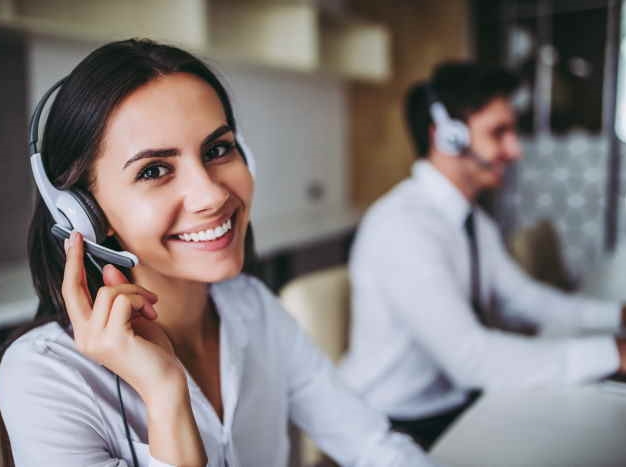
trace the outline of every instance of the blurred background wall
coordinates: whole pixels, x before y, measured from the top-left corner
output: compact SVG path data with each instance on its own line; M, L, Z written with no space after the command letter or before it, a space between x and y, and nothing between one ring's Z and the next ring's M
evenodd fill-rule
M433 66L444 60L459 59L468 59L472 56L471 5L465 0L424 0L419 2L404 0L385 2L370 0L355 0L350 3L356 13L384 22L393 33L393 45L391 51L393 73L389 80L376 86L360 83L351 83L348 89L348 98L350 114L350 156L352 171L352 199L357 206L367 206L408 174L415 157L404 119L404 99L407 88L416 81L428 79Z
M26 227L30 217L30 202L31 197L30 176L27 170L25 149L26 135L26 114L25 97L27 93L26 66L26 48L23 41L0 31L0 56L2 65L0 67L0 143L2 148L0 190L0 262L16 262L24 259L26 244Z

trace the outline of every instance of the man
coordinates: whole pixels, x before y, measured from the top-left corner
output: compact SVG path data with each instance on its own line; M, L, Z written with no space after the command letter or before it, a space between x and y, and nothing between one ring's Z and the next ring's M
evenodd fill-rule
M510 97L518 81L507 72L470 63L450 63L439 66L429 84L414 87L407 96L407 123L422 159L414 164L412 176L400 183L372 206L362 221L351 255L350 269L353 292L350 347L341 369L348 383L378 409L387 414L396 429L407 432L427 448L443 430L472 400L476 390L510 389L553 384L575 384L596 380L626 369L626 344L610 335L623 321L620 305L568 295L538 283L526 276L507 254L494 221L474 204L480 192L500 186L506 168L522 157ZM541 330L538 338L503 332L493 323L513 321L533 324Z

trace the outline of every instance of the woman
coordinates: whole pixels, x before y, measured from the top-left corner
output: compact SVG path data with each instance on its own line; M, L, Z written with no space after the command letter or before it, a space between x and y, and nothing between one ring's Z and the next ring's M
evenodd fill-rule
M48 177L60 188L76 187L90 192L106 218L107 245L133 252L141 263L127 272L106 264L101 275L93 264L85 263L83 237L75 232L64 246L49 234L53 220L40 198L30 229L29 252L32 275L40 300L38 317L52 317L52 322L36 326L9 345L0 365L0 406L17 466L123 466L137 464L155 466L286 466L288 459L288 419L293 420L342 465L385 466L430 465L422 453L402 435L389 433L387 421L346 391L329 362L309 341L262 283L240 271L252 254L249 224L254 182L236 140L236 125L227 95L216 76L199 61L182 50L145 41L132 40L108 44L92 53L72 71L52 105L45 129L42 156ZM116 374L123 381L118 396Z

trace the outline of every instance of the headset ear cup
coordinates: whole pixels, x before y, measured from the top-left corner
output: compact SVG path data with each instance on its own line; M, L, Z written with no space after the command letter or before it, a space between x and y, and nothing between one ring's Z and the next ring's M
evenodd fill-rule
M100 244L105 240L108 226L108 223L104 214L94 198L87 192L78 188L73 188L70 192L82 207L92 226L96 237L96 243Z
M464 153L470 146L470 137L468 128L463 122L453 119L446 120L448 121L437 124L435 136L436 144L437 148L445 153L455 156L458 156Z
M453 119L450 123L450 127L449 131L450 135L450 144L455 147L458 154L462 154L466 152L470 145L470 137L469 130L466 124L459 120Z

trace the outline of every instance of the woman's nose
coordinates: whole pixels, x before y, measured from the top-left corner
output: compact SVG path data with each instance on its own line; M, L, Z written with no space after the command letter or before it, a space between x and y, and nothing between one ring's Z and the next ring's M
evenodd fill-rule
M223 207L230 196L230 192L216 177L211 175L210 170L203 166L198 168L193 168L188 176L184 177L182 181L184 187L185 197L185 207L188 212L205 212L209 213L218 212Z

